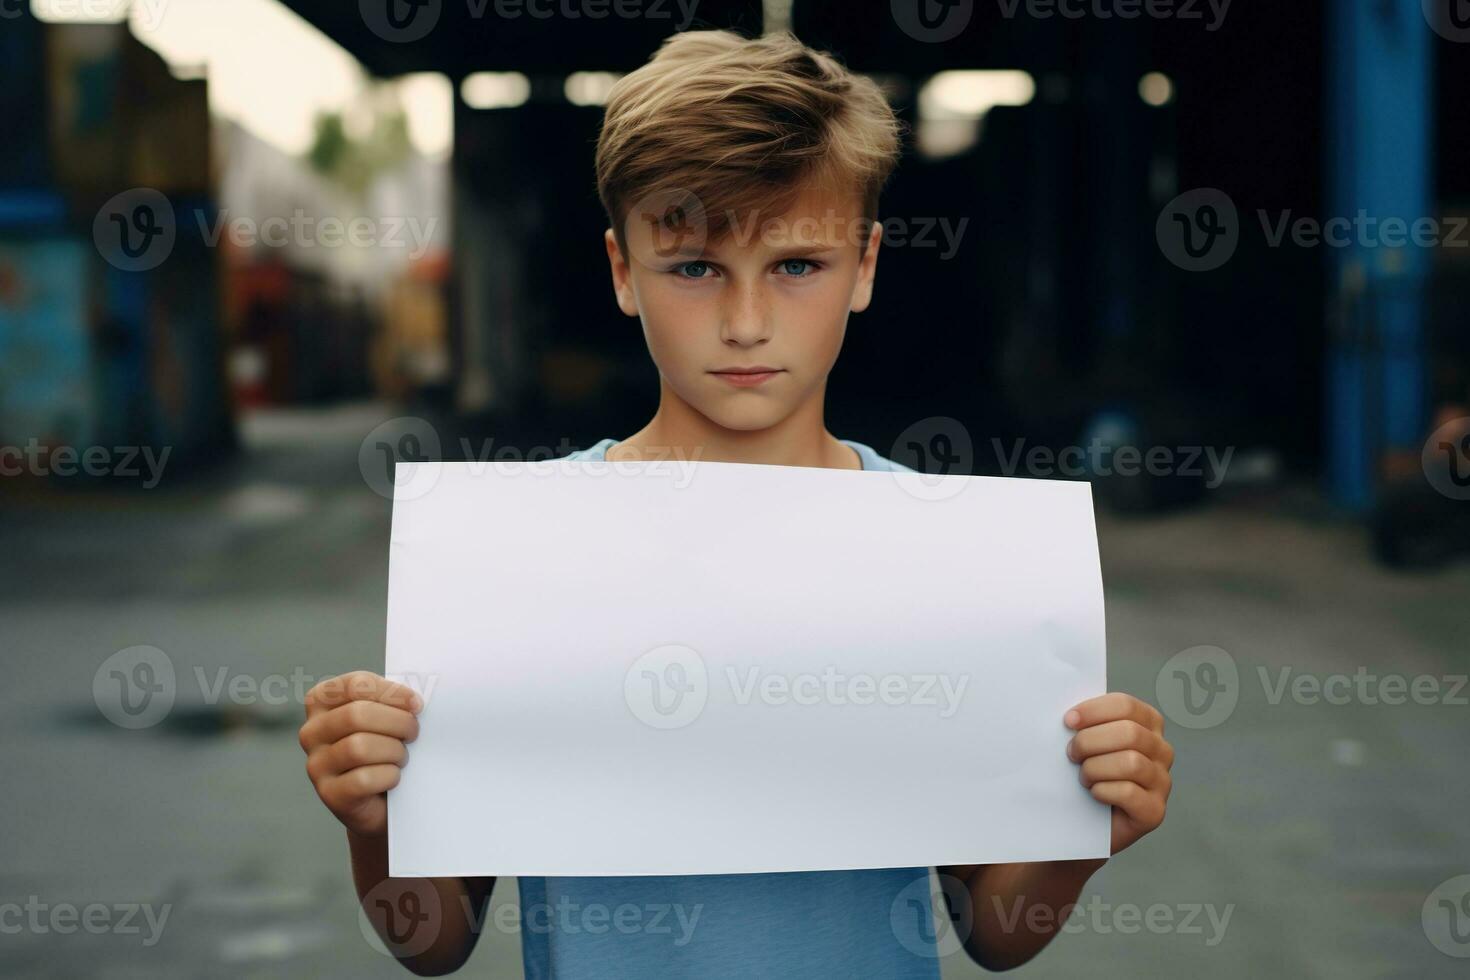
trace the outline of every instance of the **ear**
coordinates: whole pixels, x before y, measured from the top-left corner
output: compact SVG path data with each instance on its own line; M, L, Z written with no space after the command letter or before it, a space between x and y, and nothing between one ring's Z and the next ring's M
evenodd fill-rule
M615 233L611 227L604 232L605 246L609 260L616 300L621 311L628 316L638 316L639 310L632 282L632 275L630 265L618 246Z
M850 307L851 312L861 313L867 309L871 301L876 274L876 267L879 249L882 238L883 227L881 221L876 221L870 230L866 250L860 262L857 279L854 286Z

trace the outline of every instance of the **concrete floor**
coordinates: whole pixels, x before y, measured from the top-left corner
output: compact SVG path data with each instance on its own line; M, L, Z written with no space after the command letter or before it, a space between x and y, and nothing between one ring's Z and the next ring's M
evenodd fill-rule
M223 678L316 677L382 662L389 503L367 490L357 468L358 445L383 412L360 408L254 417L246 426L248 454L222 474L148 492L19 491L0 503L0 641L7 682L0 685L0 828L0 975L47 977L393 977L407 974L369 945L360 931L341 832L310 791L295 738L299 704L255 705L222 715L203 704L209 687ZM1093 880L1083 916L1020 976L1463 977L1468 963L1433 946L1421 916L1437 885L1470 871L1470 784L1464 777L1470 709L1462 704L1332 704L1274 697L1282 666L1318 679L1357 672L1439 677L1470 672L1470 564L1421 575L1391 574L1371 564L1358 528L1318 517L1311 501L1277 493L1155 519L1101 522L1112 686L1157 702L1159 671L1174 653L1205 644L1228 650L1240 673L1233 714L1211 729L1174 727L1176 788L1165 828L1116 859ZM92 696L93 676L108 655L138 644L165 650L178 671L178 701L167 723L136 732L102 720ZM122 926L128 905L169 914L155 944L142 913L129 920L140 932L12 928L31 895L48 909L102 903L95 915ZM519 937L490 928L466 971L469 975L519 976ZM946 980L980 975L959 953L943 961ZM497 886L495 905L515 900L509 880Z

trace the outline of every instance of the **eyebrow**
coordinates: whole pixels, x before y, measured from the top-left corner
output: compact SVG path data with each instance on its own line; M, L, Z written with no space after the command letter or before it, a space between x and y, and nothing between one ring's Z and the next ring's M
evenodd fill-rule
M780 254L800 254L804 255L825 253L835 251L841 248L841 244L815 243L794 245Z
M770 249L772 256L791 257L803 257L819 255L837 251L842 247L840 242L835 244L822 242L823 243L797 243L787 247ZM702 251L704 255L717 256L722 249L716 249L708 246Z

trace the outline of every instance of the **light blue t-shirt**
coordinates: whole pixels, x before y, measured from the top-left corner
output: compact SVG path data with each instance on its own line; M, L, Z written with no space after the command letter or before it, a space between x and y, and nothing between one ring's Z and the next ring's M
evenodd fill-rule
M585 877L524 877L519 879L524 967L527 980L655 980L661 978L867 978L890 980L936 980L939 974L928 868L695 876ZM884 457L863 443L841 440L859 454L864 469L889 471L910 469ZM565 458L572 460L599 461L617 440L609 438ZM920 832L931 801L915 801L912 825L891 828L895 834Z

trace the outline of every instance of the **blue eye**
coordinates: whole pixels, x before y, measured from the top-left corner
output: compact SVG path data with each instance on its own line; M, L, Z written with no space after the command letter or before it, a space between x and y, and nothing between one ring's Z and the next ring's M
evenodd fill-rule
M695 279L706 278L699 274L684 276L683 273L691 269L708 269L709 263L702 261L692 261L675 267L674 272L682 277Z
M791 273L789 267L793 265L806 266L813 272L820 267L818 264L810 260L804 259L790 259L782 261L781 265L787 268L788 273L794 278L806 278L810 276L797 273Z

